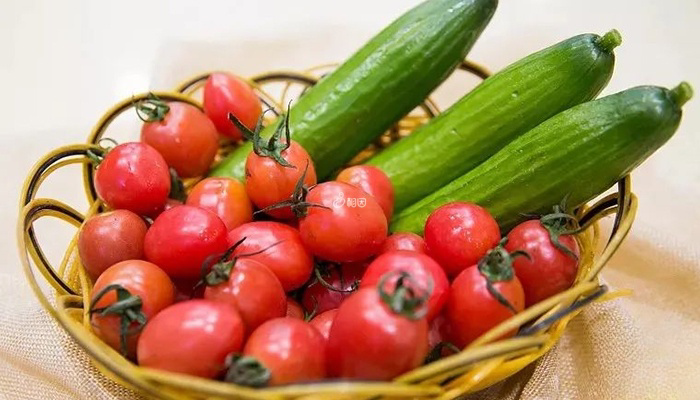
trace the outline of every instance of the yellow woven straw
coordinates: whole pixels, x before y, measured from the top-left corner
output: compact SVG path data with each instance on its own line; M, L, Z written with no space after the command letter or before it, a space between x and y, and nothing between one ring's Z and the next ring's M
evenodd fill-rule
M167 399L210 399L229 398L252 399L330 399L423 398L454 399L490 386L518 372L546 353L560 338L569 322L590 302L612 297L598 282L598 275L628 233L636 213L637 199L631 192L630 178L626 177L617 184L617 191L577 211L577 217L585 230L577 236L581 251L580 269L574 286L566 291L536 304L490 330L459 353L413 370L389 382L329 382L256 389L139 367L125 359L92 333L85 305L89 303L91 284L80 262L76 247L77 231L85 219L102 210L92 182L93 167L87 156L89 150L94 149L111 122L147 94L140 94L118 103L104 114L91 132L87 143L62 147L49 153L35 165L24 184L21 195L17 237L20 256L28 281L42 305L69 335L89 356L96 367L109 378L147 397ZM279 113L287 103L291 85L312 86L331 65L327 65L300 72L271 72L252 77L249 82L264 103ZM84 214L57 200L36 197L38 189L46 178L57 170L72 164L82 164L84 189L90 206ZM76 232L57 268L51 264L42 250L34 230L34 222L43 217L54 217L74 225ZM424 103L354 159L353 163L361 162L376 151L409 134L416 128L440 112L436 104L428 98ZM155 92L164 100L186 102L201 108L195 97L209 73L194 77L178 86L174 92ZM615 213L615 220L611 235L601 247L597 222L601 217ZM70 395L71 389L40 371L33 371L33 375L43 379L43 383ZM465 61L460 68L484 79L489 73L478 65ZM266 91L266 85L280 82L285 86L277 97ZM505 332L524 327L518 336L503 340L498 340ZM235 147L236 143L222 143L219 158ZM43 290L37 279L36 269L50 286L49 291ZM7 359L21 369L34 369L21 361ZM185 182L190 187L196 180Z

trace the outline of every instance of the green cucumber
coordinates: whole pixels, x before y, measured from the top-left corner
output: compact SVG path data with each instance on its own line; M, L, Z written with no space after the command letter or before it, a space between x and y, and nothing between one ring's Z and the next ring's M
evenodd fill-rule
M605 87L611 77L614 65L614 55L612 51L621 41L619 33L614 30L601 37L594 34L585 34L573 37L523 58L487 79L446 111L407 137L389 147L367 162L383 170L391 180L395 191L395 209L399 211L428 195L480 164L515 138L533 128L550 117L573 106L592 99Z
M617 181L628 174L668 140L676 131L682 115L681 106L692 97L692 89L685 81L672 90L653 86L641 86L576 106L553 117L516 139L479 166L398 214L390 225L393 231L422 232L426 220L432 211L444 204L455 201L474 202L487 208L505 231L524 219L523 214L544 214L565 198L569 207L577 207L608 189Z
M324 178L344 165L364 148L424 100L456 67L464 58L491 18L497 6L498 0L428 0L404 14L372 39L342 65L315 85L294 104L290 112L290 128L293 138L305 148L314 161L318 178ZM229 176L243 179L245 161L252 148L249 142L237 149L209 173L215 176ZM268 137L274 130L274 126L268 126L261 135Z

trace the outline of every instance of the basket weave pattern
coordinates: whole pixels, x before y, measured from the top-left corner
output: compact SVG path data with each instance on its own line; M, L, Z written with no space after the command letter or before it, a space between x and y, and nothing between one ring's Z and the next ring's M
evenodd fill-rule
M48 216L61 219L79 228L85 219L101 211L102 207L92 182L94 169L87 152L95 149L106 129L115 118L149 94L141 94L120 102L101 117L85 144L70 145L54 150L37 163L28 176L21 194L17 232L20 255L29 283L45 309L87 353L99 370L112 379L149 397L167 399L243 398L248 399L311 399L430 398L451 399L485 388L514 374L539 358L556 343L568 323L587 303L606 298L606 288L598 283L598 274L619 246L631 227L638 203L631 189L629 176L618 182L617 191L588 206L577 209L576 215L580 225L585 229L577 237L581 251L580 267L576 282L572 288L531 307L495 327L459 353L413 370L389 382L327 382L256 389L143 368L128 361L92 333L87 312L92 286L77 256L77 230L57 268L49 262L38 241L33 225L36 220ZM263 103L279 114L288 100L289 89L293 84L308 88L322 77L321 71L329 65L301 72L272 72L253 77L250 81ZM37 192L43 181L56 170L71 164L82 164L83 182L89 206L86 212L82 213L57 200L36 197ZM429 98L424 103L356 157L352 163L360 163L377 151L406 135L439 113L439 109ZM166 101L183 101L202 109L194 95L201 87L209 74L202 74L183 83L172 92L154 92ZM616 215L611 235L601 247L597 221L610 213ZM460 68L484 79L489 72L465 60ZM35 270L39 270L52 289L49 294L39 286ZM266 84L284 84L280 95L273 96L266 89ZM219 158L228 153L236 144L222 143ZM503 334L517 328L520 332L513 338L498 340ZM190 187L196 180L185 182Z

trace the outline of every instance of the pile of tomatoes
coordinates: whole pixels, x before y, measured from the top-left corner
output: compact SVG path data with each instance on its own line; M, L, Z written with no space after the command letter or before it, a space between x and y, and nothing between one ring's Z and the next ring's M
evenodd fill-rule
M260 137L262 112L259 100L245 82L224 72L211 74L204 89L204 112L186 103L166 103L154 96L135 106L144 123L140 142L125 143L96 154L95 189L109 211L87 219L80 232L78 246L82 264L94 283L90 313L94 332L106 343L142 366L257 387L337 378L387 381L426 362L464 347L491 328L525 308L570 287L577 273L578 247L569 229L567 214L558 213L521 223L503 239L497 222L483 207L468 203L448 203L434 212L425 224L424 237L411 233L387 233L393 209L393 188L383 171L371 166L352 166L340 172L334 181L318 182L313 162L303 147L289 137L288 113L279 119L271 139ZM252 140L255 149L247 159L245 184L232 178L211 177L200 180L184 198L180 179L205 175L215 158L220 137Z

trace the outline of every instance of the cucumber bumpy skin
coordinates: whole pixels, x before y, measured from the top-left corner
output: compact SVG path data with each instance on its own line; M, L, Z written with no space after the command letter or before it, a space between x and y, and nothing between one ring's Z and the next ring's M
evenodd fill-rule
M424 100L434 88L444 81L464 58L490 20L498 4L498 0L428 0L407 12L387 27L333 72L321 80L295 103L290 112L290 127L293 138L305 148L314 161L318 178L325 178L342 166ZM245 161L252 148L249 142L237 149L209 173L214 176L228 176L243 180ZM263 130L262 137L268 137L274 131L276 123Z
M606 190L636 167L673 136L680 122L682 114L681 106L692 97L692 88L684 82L672 90L653 86L640 86L574 107L551 118L515 140L476 168L398 214L390 225L393 231L422 232L426 220L432 211L444 204L455 201L474 202L488 209L505 232L525 218L524 214L544 214L565 198L571 208L581 205Z
M514 63L489 78L436 118L410 135L389 147L367 162L383 170L391 180L395 191L395 209L399 211L437 190L477 166L514 139L552 116L573 106L592 99L606 86L612 75L614 64L613 49L621 43L621 36L615 29L601 37L594 34L578 35L532 54Z

